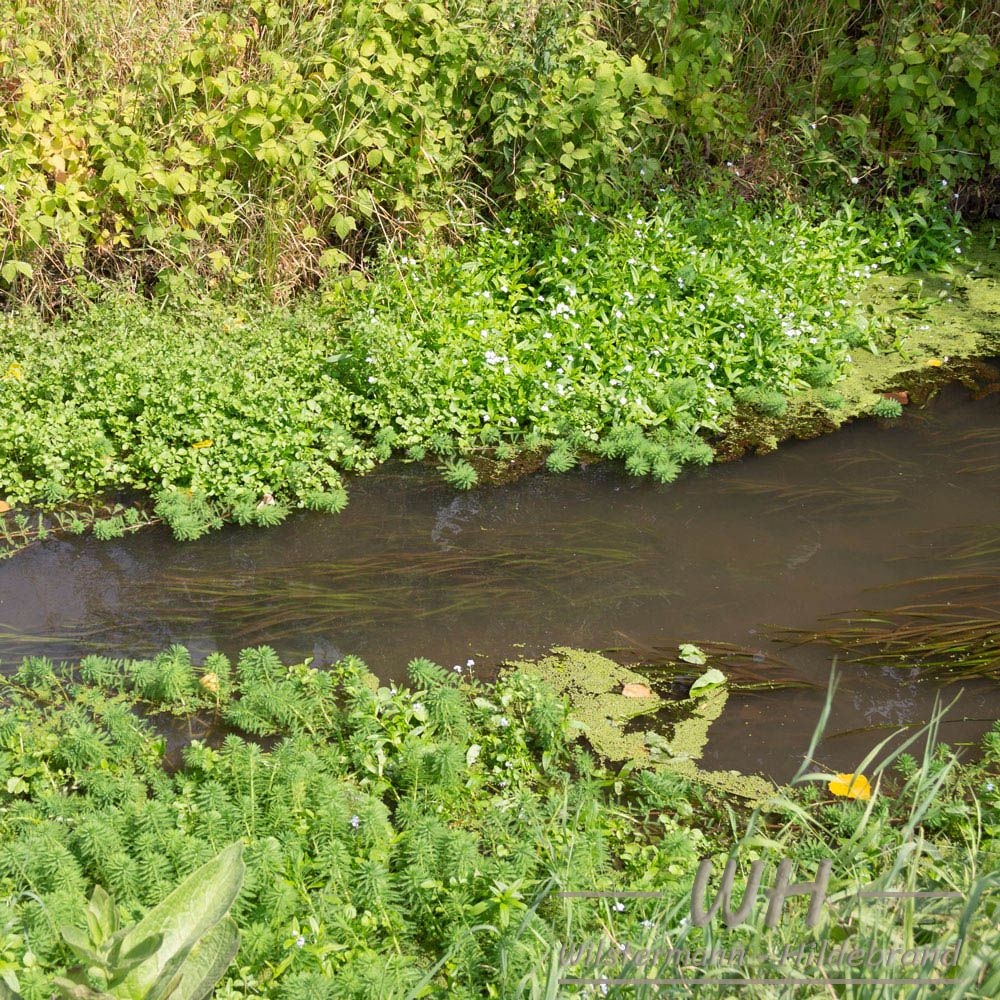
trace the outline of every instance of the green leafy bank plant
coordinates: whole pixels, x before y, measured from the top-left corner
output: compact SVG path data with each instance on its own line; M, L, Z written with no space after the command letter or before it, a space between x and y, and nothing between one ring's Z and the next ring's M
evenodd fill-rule
M86 929L72 923L60 927L60 935L79 963L66 975L53 980L65 1000L205 1000L228 968L239 947L239 932L229 913L244 881L243 846L237 842L190 874L174 891L134 923L121 925L119 909L103 887L94 886L84 912ZM12 1000L21 1000L19 993L8 985L2 994Z
M835 382L851 365L853 350L885 346L856 298L871 273L944 261L960 246L957 218L936 208L934 228L914 207L902 203L881 214L753 206L726 195L700 194L681 199L664 193L652 212L636 206L611 221L560 206L543 235L515 219L461 247L423 240L408 254L386 254L363 290L330 289L291 308L214 297L188 309L159 312L135 296L116 297L51 325L26 314L0 317L0 498L14 504L52 505L125 488L151 494L156 512L182 538L193 538L226 522L273 526L297 507L336 512L346 503L345 474L365 473L394 454L436 464L450 484L465 490L526 453L543 457L553 471L567 471L589 456L621 460L629 473L669 484L687 464L706 465L714 457L708 438L725 426L738 400L777 416L795 392Z
M17 976L24 1000L51 1000L55 978L79 960L59 929L79 925L95 883L109 887L125 920L138 920L119 956L156 932L180 946L169 927L143 921L207 860L229 874L200 884L228 886L200 904L221 926L238 879L216 854L222 845L243 841L246 876L229 912L243 932L237 952L214 992L226 1000L400 1000L441 995L469 1000L594 994L570 985L545 993L563 975L608 976L616 967L605 962L559 963L562 946L603 939L626 972L649 973L617 943L685 946L780 943L768 969L776 976L798 975L794 950L804 941L794 899L779 931L764 933L761 910L741 928L691 926L691 884L702 856L714 861L712 892L731 853L744 880L750 862L789 857L803 876L824 858L834 861L823 930L835 940L907 949L932 941L965 941L943 995L987 998L999 972L993 875L1000 857L1000 730L987 733L979 762L964 763L938 742L936 722L861 762L820 759L813 744L800 783L783 790L754 813L673 772L597 761L579 742L580 725L540 678L519 672L487 686L422 659L410 663L408 687L382 685L351 657L326 672L283 662L269 649L245 650L235 665L217 653L197 665L177 646L150 660L118 661L94 656L69 666L27 658L0 690L0 974ZM910 899L858 902L858 888L960 892L964 900L929 904ZM842 770L863 771L872 783L867 800L830 794L829 780ZM193 726L202 737L171 748L151 719L173 734ZM110 935L101 929L83 947L99 956ZM744 960L727 973L753 977L764 970ZM723 977L720 962L709 962L703 974ZM873 988L859 986L851 996L874 997ZM596 889L610 894L601 900L578 895ZM608 995L634 995L611 983ZM235 865L237 847L221 855Z

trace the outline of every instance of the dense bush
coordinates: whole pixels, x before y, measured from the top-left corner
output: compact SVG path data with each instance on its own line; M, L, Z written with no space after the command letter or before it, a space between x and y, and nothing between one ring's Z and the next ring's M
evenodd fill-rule
M596 6L584 0L479 0L475 3L360 0L325 5L299 0L216 0L202 8L186 0L163 4L92 0L74 6L47 0L11 0L0 14L0 294L55 308L114 275L145 289L169 290L177 272L197 273L210 282L263 282L278 298L319 281L352 260L362 265L374 243L445 227L459 234L492 210L522 203L536 209L565 193L605 208L624 192L653 191L666 178L687 185L707 165L723 166L749 190L807 182L880 192L893 186L984 178L999 165L1000 129L995 11L990 4L967 19L951 4L788 4L767 0L741 5L725 0L650 0Z
M66 30L62 6L19 0L0 14L0 143L4 148L0 184L8 210L1 215L4 283L43 292L45 274L65 280L121 270L150 281L167 265L192 267L244 281L254 277L286 292L343 263L342 246L361 252L367 237L465 224L490 200L539 200L567 187L592 198L613 190L621 151L658 109L652 82L639 59L629 62L600 41L584 6L571 1L529 8L516 0L492 0L477 5L356 0L338 5L241 0L194 18L181 29L159 17L160 30L174 29L161 58L141 49L124 74L119 62L131 54L87 41L85 19Z
M666 129L656 152L671 162L682 156L690 166L706 159L727 165L752 186L780 180L789 188L802 181L839 188L860 184L875 192L913 184L996 179L1000 163L1000 86L996 69L1000 55L1000 10L995 3L972 5L906 0L858 0L833 4L812 0L792 5L782 0L762 0L741 4L725 0L637 0L609 6L609 23L619 49L638 52L660 83L666 113L652 130Z

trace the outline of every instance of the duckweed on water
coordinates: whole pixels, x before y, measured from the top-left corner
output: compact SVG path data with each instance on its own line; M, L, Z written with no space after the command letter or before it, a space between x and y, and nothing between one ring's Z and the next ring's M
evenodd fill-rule
M549 656L533 661L516 661L509 664L509 669L538 677L560 695L566 698L583 734L599 757L617 762L645 757L644 740L641 732L626 732L627 724L637 718L653 714L666 705L663 699L655 695L648 698L629 697L621 693L626 684L648 685L648 680L640 674L595 652L556 646Z
M634 724L641 719L649 725L661 725L663 710L672 705L655 694L648 698L636 698L622 694L626 685L648 686L648 678L595 652L556 646L548 656L536 661L520 661L509 664L510 669L538 678L569 702L573 718L596 755L604 760L666 770L729 794L756 801L765 799L774 792L774 786L762 778L733 772L707 771L697 765L707 746L710 727L721 715L728 699L728 691L723 687L708 690L706 694L672 706L675 712L668 738L656 728L645 732Z

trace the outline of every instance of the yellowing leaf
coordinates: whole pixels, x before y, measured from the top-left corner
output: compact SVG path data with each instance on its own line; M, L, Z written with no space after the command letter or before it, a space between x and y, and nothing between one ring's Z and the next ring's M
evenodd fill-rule
M0 515L9 512L13 507L8 503L6 501L0 500Z
M871 796L871 787L867 778L862 774L847 773L849 774L838 774L829 784L829 791L836 796L865 800L869 800Z
M627 683L623 685L621 693L624 697L633 698L649 698L653 696L651 690L647 685L640 683Z
M11 362L6 371L3 377L3 381L20 381L24 379L24 374L22 366L17 362Z
M929 367L942 367L943 363L940 359L933 358L926 361L925 365Z
M197 449L203 449L211 447L214 443L212 439L206 439L201 441L197 442L192 445L192 448Z

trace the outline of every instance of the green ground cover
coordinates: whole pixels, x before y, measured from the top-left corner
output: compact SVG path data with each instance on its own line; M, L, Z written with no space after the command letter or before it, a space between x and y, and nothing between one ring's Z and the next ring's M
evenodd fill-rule
M525 452L545 454L550 470L568 471L584 454L623 459L629 472L670 482L686 464L713 460L705 435L721 430L737 404L774 414L785 411L787 395L813 388L821 401L838 406L836 383L851 369L853 352L884 350L898 342L858 301L872 275L940 264L960 250L961 232L951 215L901 204L876 214L780 206L766 211L723 195L680 198L664 193L654 211L633 210L610 221L562 207L545 228L516 225L489 231L460 248L426 240L408 253L385 255L373 281L360 288L335 288L288 307L214 297L162 310L131 294L111 298L52 323L22 312L0 319L0 497L12 504L57 504L119 489L147 491L180 537L194 537L225 520L273 525L296 506L338 511L346 500L343 472L365 472L392 454L432 462L460 489L475 485L483 460L508 466Z
M410 665L408 687L381 687L358 660L346 659L328 671L284 664L268 649L247 650L235 666L216 653L197 666L176 646L151 660L120 662L92 656L70 667L31 658L3 682L0 749L0 977L29 1000L49 997L52 976L74 962L59 929L83 924L84 901L95 883L106 887L127 923L164 898L182 878L236 840L243 843L246 874L231 913L243 935L239 951L214 995L221 998L547 997L602 994L600 988L556 986L559 977L641 974L640 965L617 947L755 944L829 940L864 947L963 946L949 969L914 968L896 956L891 974L953 976L934 996L990 996L1000 974L993 888L1000 813L1000 732L990 732L980 762L960 764L948 748L937 745L934 725L863 765L874 791L868 800L831 796L822 774L780 791L756 812L652 761L618 770L590 755L569 705L530 673L514 672L487 686L419 659ZM701 856L716 859L714 883L734 842L743 872L752 859L792 858L804 879L824 857L833 860L828 906L818 928L804 929L802 900L787 904L788 920L769 934L762 929L763 909L739 930L693 928L689 912L690 887ZM778 957L768 964L709 962L703 971L743 975L804 975L803 963ZM959 892L958 900L858 902L860 888ZM557 893L594 889L662 892L660 899L573 899ZM613 954L590 960L572 952L594 937ZM657 996L653 986L607 990L613 996ZM887 996L879 987L857 987L849 996Z

